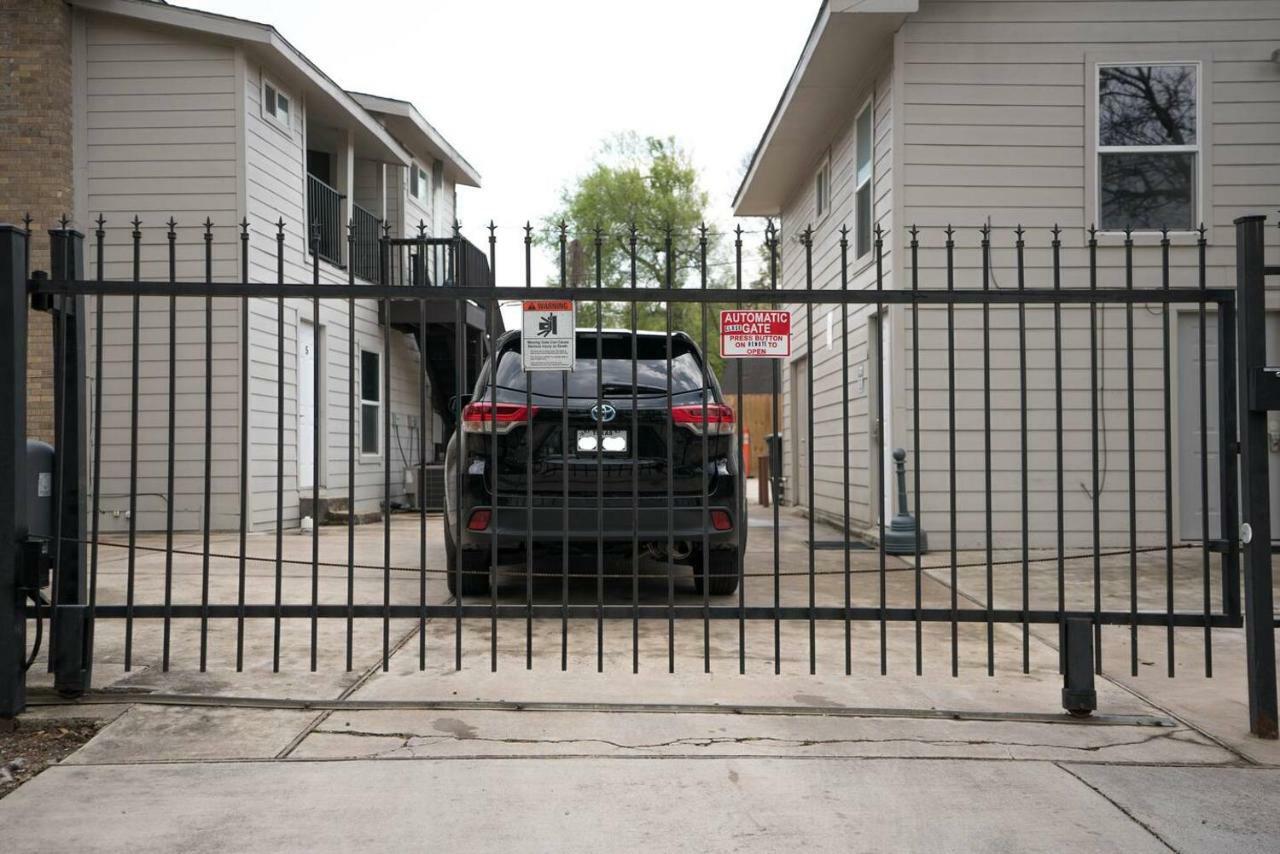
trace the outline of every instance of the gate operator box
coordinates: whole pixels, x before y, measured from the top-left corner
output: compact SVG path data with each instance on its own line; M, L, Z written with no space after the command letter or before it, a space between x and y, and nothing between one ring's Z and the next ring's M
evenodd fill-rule
M25 491L28 510L28 542L32 544L33 553L26 562L25 572L31 574L24 580L29 588L35 590L48 585L55 532L54 483L55 461L55 449L42 441L27 440L27 482Z

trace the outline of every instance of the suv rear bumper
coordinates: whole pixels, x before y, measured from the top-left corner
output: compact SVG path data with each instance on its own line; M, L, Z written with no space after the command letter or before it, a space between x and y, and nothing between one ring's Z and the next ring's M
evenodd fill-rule
M630 544L634 539L642 544L649 542L665 544L669 539L701 547L704 535L710 548L729 548L739 545L741 521L734 507L718 503L708 503L705 514L702 507L594 507L570 506L567 517L562 507L535 506L532 511L532 524L527 506L501 505L491 517L489 526L483 530L471 530L465 526L477 510L492 510L488 505L476 505L465 511L461 544L464 549L490 549L496 534L498 549L522 549L528 541L544 544L559 544L567 540L572 544L603 542L607 544ZM710 510L720 510L728 513L734 527L726 531L715 530L710 523Z

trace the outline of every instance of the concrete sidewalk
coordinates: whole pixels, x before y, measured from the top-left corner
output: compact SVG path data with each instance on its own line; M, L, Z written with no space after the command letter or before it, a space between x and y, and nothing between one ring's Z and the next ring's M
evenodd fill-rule
M32 717L101 715L112 720L88 745L0 802L5 851L345 851L443 847L465 851L618 850L772 851L797 846L822 851L1280 850L1280 748L1246 734L1241 632L1213 631L1214 676L1205 679L1203 632L1173 633L1174 679L1167 678L1168 637L1163 629L1139 630L1139 675L1131 676L1128 628L1106 629L1098 717L1085 724L1062 716L1055 631L994 625L961 624L954 649L949 624L897 624L853 623L808 623L728 620L641 621L503 620L441 620L389 623L384 671L382 621L356 620L347 671L345 621L320 622L315 673L307 621L282 622L281 673L272 672L272 621L246 624L244 673L234 672L235 622L211 622L206 636L211 672L197 672L198 620L174 621L169 672L162 667L162 631L156 621L135 625L132 669L123 670L121 624L99 627L96 684L113 703L36 706ZM784 510L780 528L780 603L808 603L808 522ZM891 561L884 594L889 605L914 602L943 606L952 598L948 572ZM773 602L771 511L753 524L746 601ZM814 600L821 606L844 601L843 552L815 552ZM648 566L638 582L642 603L700 604L684 578L672 590L659 567ZM878 555L862 551L851 556L850 596L859 603L879 601ZM419 561L418 519L393 522L392 562L412 567ZM163 554L138 553L137 601L153 601L162 584ZM1000 564L992 575L996 607L1021 600L1021 566ZM115 550L100 572L100 601L116 601L125 585L123 554ZM237 562L219 557L212 562L213 601L234 601ZM317 581L319 601L346 601L346 566L322 568ZM284 601L310 601L310 566L284 565ZM985 567L956 575L960 608L987 597ZM382 564L382 527L357 530L356 563ZM247 580L250 601L270 601L275 565L254 562ZM1199 590L1198 556L1180 552L1174 578L1179 596ZM393 602L416 602L424 594L419 574L396 572L389 587ZM381 602L384 573L362 570L351 580L357 601ZM175 566L175 601L187 601L200 582L199 564L187 560ZM1056 570L1029 573L1033 606L1056 597ZM1168 571L1162 555L1143 555L1143 588L1160 592ZM1088 593L1093 563L1068 561L1069 597ZM1125 596L1128 560L1104 567L1104 595ZM346 563L345 530L321 533L322 559ZM632 581L625 577L606 584L606 601L630 601ZM571 583L570 601L593 604L596 584L587 579ZM428 565L442 560L438 520L429 520ZM559 579L537 583L534 601L560 602ZM286 557L310 558L310 539L286 537ZM499 588L499 602L524 603L525 587L517 581ZM424 591L428 602L446 601L443 579L432 573ZM274 540L254 537L250 549L271 556ZM316 700L318 709L269 699Z

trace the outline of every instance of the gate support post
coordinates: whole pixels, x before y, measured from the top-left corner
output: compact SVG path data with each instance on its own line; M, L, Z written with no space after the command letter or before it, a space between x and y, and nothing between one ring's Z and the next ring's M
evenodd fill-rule
M27 503L24 493L28 486L26 467L26 378L27 356L26 229L0 223L0 342L0 394L7 398L0 414L0 722L10 721L25 709L26 593L22 582L23 550L28 531Z
M85 353L85 297L58 297L50 308L54 322L55 362L54 366L56 471L58 504L55 510L55 532L61 539L54 544L53 614L50 642L56 690L64 696L79 696L90 688L91 658L88 606L88 585L84 521L88 506L86 469L87 405ZM50 230L51 280L84 280L83 233L64 228Z
M1087 618L1072 617L1064 621L1064 686L1062 692L1062 706L1070 715L1077 717L1086 717L1097 709L1097 701L1094 676L1093 629L1091 621Z
M1265 216L1236 218L1238 351L1241 392L1239 396L1240 423L1241 533L1245 598L1245 622L1250 730L1256 737L1277 739L1277 685L1272 580L1272 544L1266 402L1254 394L1264 377L1266 359L1265 324L1265 272L1264 239Z

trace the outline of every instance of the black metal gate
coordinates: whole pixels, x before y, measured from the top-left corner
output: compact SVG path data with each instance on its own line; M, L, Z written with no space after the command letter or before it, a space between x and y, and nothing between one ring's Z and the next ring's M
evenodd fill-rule
M199 669L209 667L210 626L234 626L234 667L245 667L246 627L271 626L271 667L282 667L282 622L307 622L309 668L317 670L320 622L345 622L345 667L352 668L357 623L381 624L381 667L395 654L392 621L416 621L419 667L432 655L481 658L498 670L502 628L522 625L524 668L548 656L567 668L570 634L594 623L595 668L606 669L606 623L630 623L631 669L643 667L641 631L666 631L665 667L676 668L677 624L701 623L702 667L727 657L748 674L748 636L772 638L772 671L782 672L784 624L807 624L809 673L820 666L819 626L843 628L835 659L853 672L856 628L870 626L879 672L889 673L889 627L913 626L916 674L930 662L924 627L949 626L941 658L959 675L962 626L983 626L987 673L996 672L998 625L1021 628L1023 671L1034 626L1056 626L1069 710L1092 710L1092 676L1103 671L1104 626L1127 627L1131 670L1138 671L1140 628L1163 628L1168 675L1174 675L1175 632L1203 632L1205 673L1211 675L1213 629L1246 628L1252 731L1276 737L1276 701L1266 412L1280 407L1280 372L1265 367L1264 286L1264 217L1237 220L1235 286L1214 283L1204 230L1191 246L1174 246L1169 237L1108 241L1089 231L1068 248L1056 226L1045 245L1028 246L1021 227L1002 241L986 226L958 244L954 230L876 236L870 258L851 265L845 232L829 235L833 273L815 269L815 232L764 232L763 288L744 287L744 231L736 231L728 259L709 258L710 233L657 236L665 271L652 282L637 273L637 231L551 234L559 281L533 287L533 229L524 229L519 286L499 286L496 230L489 226L487 254L460 237L381 239L379 264L348 265L345 284L322 280L319 251L310 252L311 281L286 281L285 223L276 225L274 281L253 281L250 224L238 230L239 276L215 278L213 224L201 226L203 276L183 277L175 224L145 250L139 222L113 247L101 218L89 245L93 276L86 273L84 237L65 224L52 231L49 273L30 273L26 229L0 226L0 385L10 400L0 428L0 715L22 711L31 622L39 645L46 622L50 669L67 695L89 689L97 625L122 621L124 668L133 667L136 625L160 626L159 663L167 671L176 624L198 625ZM534 297L594 306L594 335L603 335L604 304L621 305L634 343L639 309L663 305L668 407L672 399L671 335L685 330L710 355L717 307L792 306L806 356L806 411L783 417L788 378L771 362L770 510L748 508L741 442L721 474L739 480L730 514L739 582L733 597L713 596L705 559L695 596L683 591L671 522L651 578L635 521L644 505L675 512L672 424L666 426L666 498L641 497L636 451L620 462L621 482L605 493L597 431L595 487L570 496L566 444L563 493L534 496L532 440L526 493L503 494L497 475L497 383L487 385L495 512L556 508L565 518L558 567L535 565L532 533L524 550L521 592L474 597L429 595L428 581L448 575L465 592L462 550L450 566L429 548L427 425L441 412L444 436L467 442L459 397L494 370L502 302ZM345 452L335 458L319 415L312 415L311 504L299 479L297 516L321 514L320 473L345 464L345 520L345 556L321 555L320 526L310 529L310 558L290 558L285 543L286 446L303 447L286 420L286 366L286 315L297 307L345 318L346 341L328 341L340 359L312 368L314 412L345 395ZM1199 436L1200 537L1175 544L1171 312L1194 318L1198 423L1176 425ZM28 470L25 411L28 307L50 313L54 329L56 453L49 481ZM355 312L373 304L384 329L416 330L417 364L402 364L383 333L379 351L366 349ZM358 561L360 483L381 524L381 561ZM1113 513L1101 499L1114 454L1111 435L1124 436L1124 505ZM416 474L417 508L396 514L392 448ZM139 531L140 494L163 503L162 544ZM109 552L125 556L124 590L102 597L99 570ZM897 454L897 513L890 513L886 424L910 451ZM621 287L605 287L601 260L610 241L623 253ZM605 556L614 513L633 528L620 560ZM32 529L33 486L53 499L52 529ZM427 620L454 626L451 648L427 650ZM806 532L803 563L783 558L784 527ZM702 554L715 527L705 485L690 507L702 514ZM393 525L410 526L416 561L393 556ZM702 391L699 478L708 477L708 394ZM596 549L570 550L569 529L582 523L595 532ZM283 595L285 573L306 569L304 602ZM736 637L736 655L712 656L713 626ZM125 484L124 510L103 510L105 481ZM1015 283L998 283L994 252L1012 253ZM1138 556L1163 555L1165 572L1144 579ZM1199 555L1194 585L1174 566L1186 553ZM188 525L174 520L179 495L196 496ZM338 570L340 596L322 594L321 570ZM929 566L922 528L928 529L946 562ZM535 625L558 627L559 643L536 646ZM1109 350L1122 355L1121 393L1104 361ZM488 650L467 649L471 630L487 626ZM112 254L133 273L122 280L104 275ZM417 421L392 399L412 388ZM445 539L463 542L463 515L457 512ZM1122 344L1104 322L1117 311L1124 319ZM401 415L411 424L408 455L398 432ZM724 401L743 401L742 371ZM900 287L886 286L888 259L899 269ZM710 271L715 263L734 272L724 287ZM748 533L754 526L769 543L752 551ZM222 329L238 330L235 351L223 346ZM217 462L220 448L239 463L229 472ZM143 347L159 347L168 359L141 359ZM460 493L466 473L457 465L449 485ZM214 322L223 309L239 315L231 327ZM1218 395L1210 395L1209 361L1216 362ZM250 564L274 567L261 586ZM164 558L150 571L139 566L148 554ZM950 601L928 601L936 584ZM703 360L702 388L715 385ZM226 404L216 377L239 403ZM381 595L356 595L369 582Z

